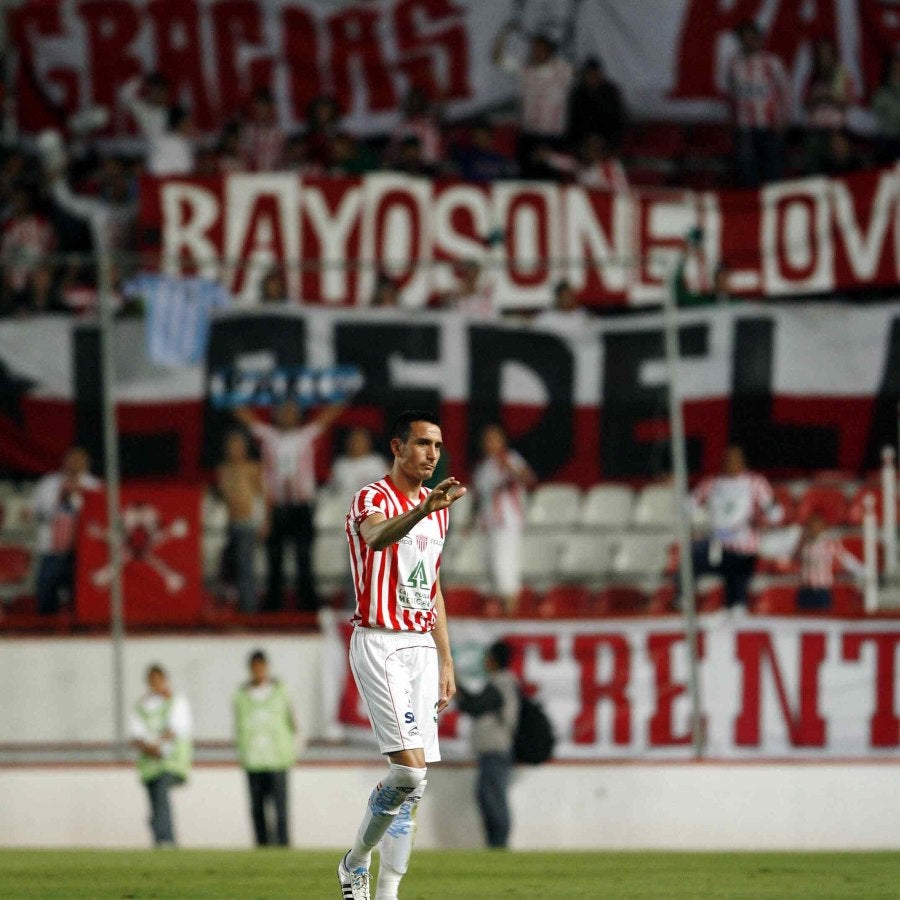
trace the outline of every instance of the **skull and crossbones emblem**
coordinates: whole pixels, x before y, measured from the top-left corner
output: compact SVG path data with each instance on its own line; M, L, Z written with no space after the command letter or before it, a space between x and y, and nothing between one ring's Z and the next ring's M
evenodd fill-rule
M185 577L173 569L157 555L160 548L170 540L185 538L188 533L188 522L183 518L176 518L167 523L163 523L159 511L148 502L138 502L127 505L122 511L123 539L121 551L123 568L133 562L143 562L159 575L169 593L177 593L185 586ZM91 574L91 582L98 588L107 588L112 580L113 565L109 563ZM89 535L95 539L108 540L109 530L93 523L87 527Z

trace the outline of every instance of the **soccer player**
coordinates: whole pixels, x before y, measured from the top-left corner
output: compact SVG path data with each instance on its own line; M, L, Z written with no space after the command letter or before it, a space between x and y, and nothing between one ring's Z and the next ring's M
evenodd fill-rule
M442 451L442 437L437 418L429 412L407 411L398 416L391 429L392 470L389 475L361 489L353 498L346 522L356 600L349 657L354 678L366 706L381 753L389 757L389 772L372 792L354 843L337 867L342 900L370 900L369 871L372 850L380 844L380 860L377 900L394 900L409 861L415 829L415 816L426 785L426 763L439 761L437 718L456 692L444 603L438 576L449 519L449 507L467 493L455 477L446 478L430 491L422 485L434 472Z

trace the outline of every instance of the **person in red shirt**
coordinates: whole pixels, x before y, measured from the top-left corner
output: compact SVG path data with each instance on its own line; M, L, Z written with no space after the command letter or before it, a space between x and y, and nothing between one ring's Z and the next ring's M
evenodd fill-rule
M451 505L467 493L455 477L444 479L431 492L423 485L435 472L444 444L436 415L423 411L407 411L396 418L391 430L392 468L390 474L358 491L351 503L345 525L357 601L349 653L351 670L366 707L382 754L389 758L389 772L371 793L355 842L337 867L344 900L370 900L369 872L372 850L381 846L377 900L394 900L411 854L417 808L426 786L427 763L440 761L436 719L457 691L439 572Z

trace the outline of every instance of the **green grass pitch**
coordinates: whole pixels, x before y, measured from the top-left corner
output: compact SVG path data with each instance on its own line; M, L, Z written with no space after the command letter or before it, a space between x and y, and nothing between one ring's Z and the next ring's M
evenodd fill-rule
M418 852L400 892L404 900L449 900L453 898L585 898L685 900L844 900L896 900L900 895L900 853L502 853L482 851ZM130 900L201 898L256 900L335 900L340 896L335 873L340 852L273 850L254 851L104 851L0 850L0 897L57 900L96 898Z

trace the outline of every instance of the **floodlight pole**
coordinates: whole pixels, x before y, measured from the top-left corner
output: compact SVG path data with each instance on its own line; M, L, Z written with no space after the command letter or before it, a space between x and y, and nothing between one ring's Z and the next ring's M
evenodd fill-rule
M688 504L688 472L682 403L678 381L679 344L678 337L678 320L674 280L670 280L664 295L664 325L666 360L668 376L668 396L672 466L674 485L675 519L679 543L680 605L684 618L688 655L688 688L691 705L691 733L694 758L699 759L703 757L704 743L701 688L699 669L699 646L695 583L692 556L691 522Z
M100 347L102 379L102 412L108 528L107 535L110 568L112 576L110 584L110 609L112 664L112 692L115 750L118 759L126 757L124 678L124 635L121 537L119 447L115 395L114 318L112 304L112 262L106 236L99 228L95 228L94 233L98 256Z

